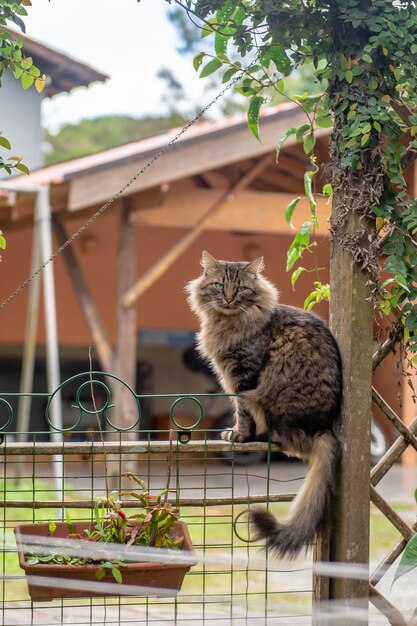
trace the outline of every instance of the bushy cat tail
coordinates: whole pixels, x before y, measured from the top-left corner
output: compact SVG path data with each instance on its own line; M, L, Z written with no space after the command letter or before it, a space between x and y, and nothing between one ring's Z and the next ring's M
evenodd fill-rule
M314 436L310 456L310 468L302 488L294 500L288 518L281 524L270 511L265 508L258 507L249 510L249 518L251 529L251 535L257 540L264 540L267 546L276 556L293 558L314 539L317 531L326 524L330 507L331 497L334 491L339 445L333 434L329 430Z

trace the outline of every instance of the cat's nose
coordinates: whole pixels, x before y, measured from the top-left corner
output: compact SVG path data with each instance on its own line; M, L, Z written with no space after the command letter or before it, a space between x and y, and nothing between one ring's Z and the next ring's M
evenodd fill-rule
M223 295L223 296L225 303L230 304L234 301L234 295L233 291L224 290Z

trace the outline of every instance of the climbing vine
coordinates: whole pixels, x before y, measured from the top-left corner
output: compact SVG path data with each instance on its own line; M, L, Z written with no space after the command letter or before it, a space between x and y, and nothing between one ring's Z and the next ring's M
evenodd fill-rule
M316 201L319 185L318 169L314 153L317 128L332 127L331 164L325 174L329 182L319 192L332 197L342 209L331 225L332 236L350 252L366 273L371 295L378 310L403 326L403 341L409 356L409 363L417 364L417 206L413 191L407 188L404 173L417 157L417 8L412 0L286 0L165 0L183 8L193 22L199 25L202 35L213 37L213 54L202 52L194 58L194 66L202 78L219 71L225 84L243 67L248 67L238 89L248 100L248 125L254 136L260 139L259 117L262 106L273 103L276 93L284 94L304 110L307 119L301 127L289 129L277 145L277 159L282 143L292 135L311 159L311 167L305 172L305 193L311 206L311 217L298 230L288 252L287 270L292 272L292 285L305 268L293 266L315 244L314 233L317 222ZM286 93L285 78L307 63L321 88L321 93L297 95ZM328 297L328 286L317 282L305 305L311 308L315 302ZM353 210L360 218L360 231L348 236L345 227ZM286 209L286 219L290 224L300 198L296 198ZM240 54L242 61L229 60L231 46Z

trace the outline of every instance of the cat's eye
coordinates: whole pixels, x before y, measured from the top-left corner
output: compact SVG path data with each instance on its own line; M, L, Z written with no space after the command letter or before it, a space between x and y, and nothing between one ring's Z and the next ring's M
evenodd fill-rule
M246 288L245 286L240 286L238 287L237 288L237 292L243 292L247 289Z
M214 283L215 288L218 290L222 290L223 288L223 284L218 282Z

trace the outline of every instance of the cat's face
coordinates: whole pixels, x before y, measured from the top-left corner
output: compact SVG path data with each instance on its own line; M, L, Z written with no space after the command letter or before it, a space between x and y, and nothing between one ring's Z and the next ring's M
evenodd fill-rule
M262 296L262 286L259 282L258 273L263 269L263 258L250 262L232 262L218 261L204 251L201 263L204 271L199 280L191 282L190 297L194 300L193 304L207 312L212 311L229 316L242 314L257 306Z

